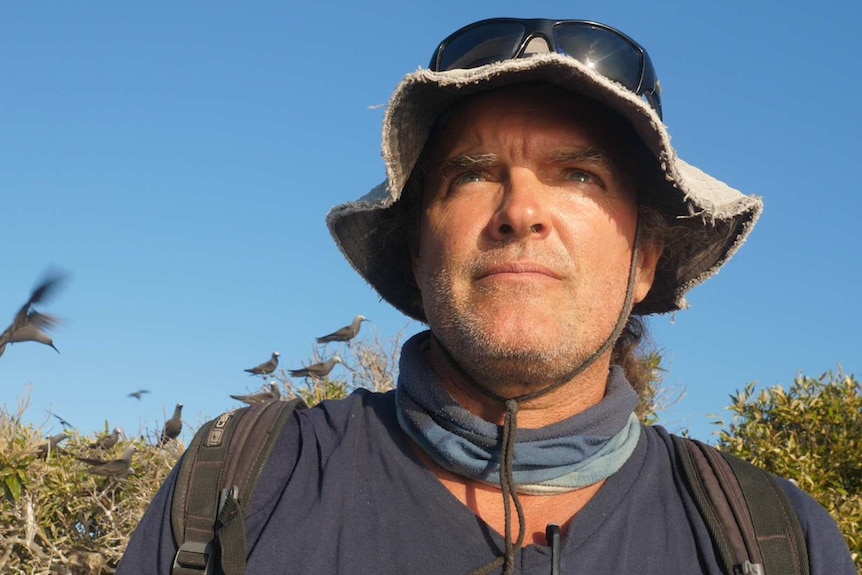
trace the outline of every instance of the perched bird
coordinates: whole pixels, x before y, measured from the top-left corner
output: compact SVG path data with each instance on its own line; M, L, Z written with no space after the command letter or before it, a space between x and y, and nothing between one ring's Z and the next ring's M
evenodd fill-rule
M64 430L64 431L55 435L47 437L45 442L38 443L35 450L39 456L46 457L52 452L63 451L58 444L68 438L68 433Z
M89 444L89 447L107 450L113 447L118 443L120 436L124 436L124 433L121 428L115 427L110 434L99 439Z
M357 315L350 325L343 327L336 331L327 335L316 338L317 343L342 342L347 342L356 337L360 329L361 323L368 320L363 315Z
M329 374L337 363L343 363L343 359L336 355L324 362L313 364L304 368L293 370L289 370L289 374L293 377L312 377L323 378Z
M131 464L132 458L136 450L135 446L129 446L119 459L111 460L104 460L92 458L75 457L80 461L87 464L90 467L86 470L92 474L100 475L120 479L125 477L131 473Z
M128 394L128 397L132 397L138 400L140 400L143 394L151 393L150 392L150 391L146 389L142 389L135 391Z
M255 367L243 370L253 375L261 375L265 376L274 372L277 367L278 363L279 352L275 351L269 360Z
M178 403L175 408L173 415L170 419L166 421L161 435L159 444L162 445L169 441L178 437L182 429L182 425L181 414L183 406L183 403Z
M65 274L53 273L44 279L32 292L29 299L17 312L12 322L0 335L0 357L5 350L7 343L13 343L33 341L47 345L59 352L48 334L44 331L53 328L58 324L59 320L52 316L44 314L32 309L32 305L44 302L53 295L66 278Z
M269 389L260 393L245 395L230 395L231 398L238 400L250 405L278 400L282 397L277 383L273 381L269 385Z

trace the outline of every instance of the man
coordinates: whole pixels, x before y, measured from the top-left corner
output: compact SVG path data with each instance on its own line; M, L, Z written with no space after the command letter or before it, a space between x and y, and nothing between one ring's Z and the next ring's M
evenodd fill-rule
M638 316L683 309L685 291L716 273L745 240L761 210L761 204L677 159L662 121L659 85L647 53L631 39L610 27L587 22L497 19L475 23L453 34L438 47L429 69L408 75L392 97L383 128L388 181L360 201L335 208L328 217L329 228L349 261L389 303L431 328L404 344L396 393L357 392L345 400L298 412L284 429L247 510L248 573L548 573L557 562L561 573L721 574L705 522L681 482L670 437L664 429L642 426L633 414L639 400L625 369L642 330ZM174 473L156 497L130 544L118 573L168 573L176 552L169 516ZM781 484L802 522L813 574L855 573L844 540L825 510L783 479ZM548 545L547 526L562 526L562 544Z

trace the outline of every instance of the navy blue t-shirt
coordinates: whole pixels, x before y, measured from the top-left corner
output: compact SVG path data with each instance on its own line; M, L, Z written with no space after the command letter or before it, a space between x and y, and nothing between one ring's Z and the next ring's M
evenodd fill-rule
M500 556L504 539L455 498L417 457L397 423L393 392L381 394L360 390L344 400L325 402L314 408L296 412L292 421L286 425L249 506L247 518L249 555L246 571L251 575L286 574L466 574ZM633 455L572 520L562 542L562 574L720 575L708 531L676 470L671 438L661 427L645 427ZM130 542L116 574L169 575L176 550L171 530L170 509L176 469L159 491ZM856 575L856 571L838 527L819 504L787 481L779 481L799 515L808 542L812 575ZM550 550L542 545L525 546L518 557L520 573L545 575L550 572Z

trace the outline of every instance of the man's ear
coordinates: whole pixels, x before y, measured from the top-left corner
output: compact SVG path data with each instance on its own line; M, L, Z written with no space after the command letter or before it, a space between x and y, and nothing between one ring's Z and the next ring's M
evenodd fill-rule
M664 244L660 241L646 241L640 246L638 256L638 267L633 298L633 303L639 303L645 299L651 288L654 282L657 265L664 249Z

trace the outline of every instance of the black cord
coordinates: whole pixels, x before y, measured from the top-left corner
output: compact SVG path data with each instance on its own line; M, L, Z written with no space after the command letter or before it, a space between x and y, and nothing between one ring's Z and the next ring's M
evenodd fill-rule
M500 481L504 504L504 520L505 554L471 572L470 575L486 575L500 566L504 566L503 575L514 574L516 553L522 548L526 528L524 512L517 491L517 487L514 481L514 452L519 402L533 399L544 395L566 384L584 371L612 347L623 331L633 306L633 294L637 276L637 266L641 240L641 222L638 218L624 303L614 328L602 345L571 372L556 382L542 389L514 398L506 398L478 383L454 358L436 336L438 347L447 361L469 385L488 397L503 402L506 408L503 425L502 458L500 469ZM516 508L519 524L519 533L517 541L513 544L511 537L511 518L510 499Z

